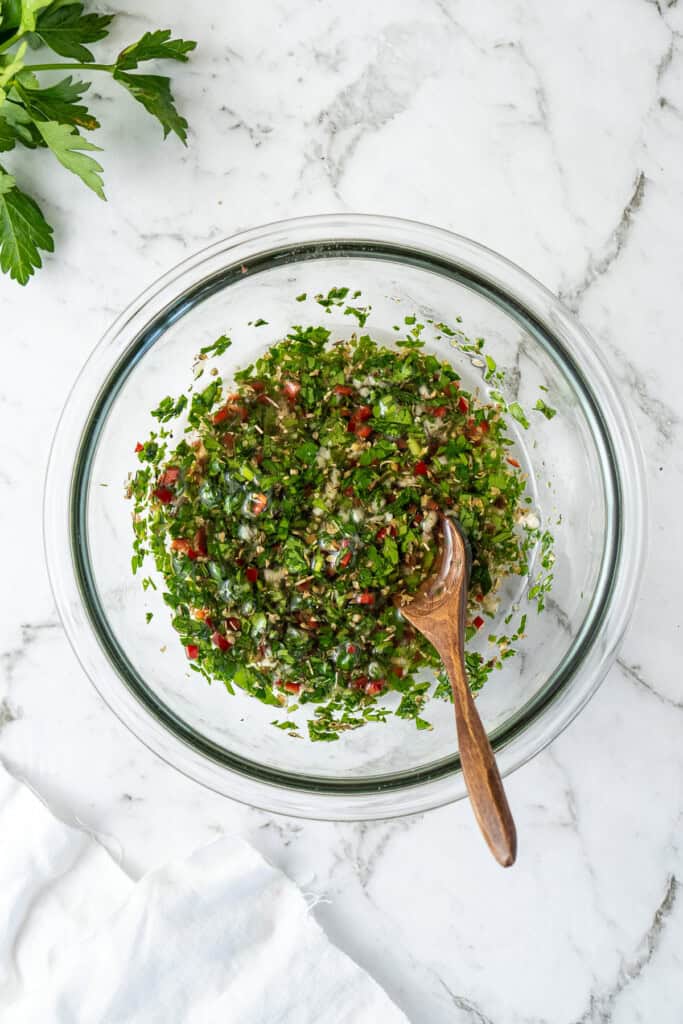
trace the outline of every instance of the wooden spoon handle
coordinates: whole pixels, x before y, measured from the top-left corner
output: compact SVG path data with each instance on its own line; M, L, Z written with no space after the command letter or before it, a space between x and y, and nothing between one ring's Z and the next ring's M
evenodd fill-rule
M462 660L454 651L449 651L447 657L443 658L453 689L459 750L463 773L468 790L471 804L481 831L493 855L502 866L511 866L516 859L517 847L516 829L492 748L471 694Z

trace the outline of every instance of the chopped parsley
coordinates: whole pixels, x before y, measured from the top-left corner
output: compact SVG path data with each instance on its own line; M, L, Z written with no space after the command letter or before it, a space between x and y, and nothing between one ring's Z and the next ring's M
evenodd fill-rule
M548 405L539 397L533 409L540 412L550 421L556 414L556 410Z
M307 729L312 740L333 742L343 733L394 715L414 721L418 731L432 728L423 713L429 695L450 699L450 688L435 650L395 609L396 593L414 593L435 563L438 541L435 530L440 512L457 516L467 534L473 553L466 635L470 642L497 610L497 589L508 575L527 575L530 551L540 548L542 570L529 592L540 608L552 582L552 538L548 532L524 526L526 478L518 461L511 457L505 411L526 427L529 422L518 402L486 404L464 386L454 366L423 349L423 324L407 315L404 335L389 349L365 333L337 341L324 326L296 327L229 382L216 375L204 390L163 400L152 414L161 424L185 414L172 447L167 430L136 446L140 467L129 482L128 495L135 500L133 573L151 556L164 584L163 597L192 669L290 713L305 704L315 708ZM527 624L525 615L511 636L489 635L490 653L467 649L466 668L474 692L511 655ZM336 288L314 299L328 313L336 306L365 325L370 309L346 306L349 288ZM440 323L437 327L468 352L480 352L483 345ZM223 354L231 342L225 335L200 351L199 359ZM502 381L503 373L487 355L484 376ZM295 736L298 723L288 717L271 724ZM435 686L419 676L425 668L437 673ZM381 698L396 693L390 708Z

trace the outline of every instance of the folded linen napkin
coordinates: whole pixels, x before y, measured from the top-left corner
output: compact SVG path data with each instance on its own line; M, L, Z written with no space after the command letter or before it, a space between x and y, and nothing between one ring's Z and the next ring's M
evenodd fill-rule
M0 765L0 921L0 1019L6 1024L206 1024L213 1021L229 1024L406 1024L405 1016L369 976L326 938L297 887L241 839L222 838L181 861L172 862L133 883L92 837L57 820L27 788L16 781Z

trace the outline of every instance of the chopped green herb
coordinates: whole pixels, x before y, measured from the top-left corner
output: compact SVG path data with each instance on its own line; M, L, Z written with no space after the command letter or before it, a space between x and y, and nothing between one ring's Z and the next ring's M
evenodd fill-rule
M521 406L518 402L509 403L508 410L515 420L516 420L526 429L528 429L530 425L528 420Z
M542 573L529 592L538 605L552 584L552 537L538 528L520 527L527 481L517 460L511 458L504 402L486 404L467 390L453 365L424 350L423 325L408 315L408 333L388 349L365 334L333 343L323 327L296 327L229 382L216 376L208 387L192 394L185 433L173 448L155 433L136 447L140 467L127 488L134 501L134 573L150 553L164 583L163 597L192 669L288 712L307 704L315 709L307 727L310 739L328 742L369 722L382 723L392 714L414 721L418 731L432 728L423 713L429 695L453 699L439 659L430 644L412 629L395 605L396 595L413 595L436 559L438 514L456 514L468 535L473 554L466 632L472 642L496 607L498 586L508 575L527 575L529 554L540 544ZM493 654L467 649L465 666L474 692L513 652L527 621L523 615L516 634L490 637ZM151 415L164 424L188 406L187 395L164 398ZM335 288L315 299L323 308L344 307L349 288ZM225 334L199 355L220 354L231 344ZM462 350L480 352L482 344L457 332ZM394 712L380 701L391 690L401 695ZM529 425L517 402L510 404L509 413L525 426ZM290 717L271 724L290 733L298 728ZM434 670L437 686L418 679L423 669ZM486 359L487 372L503 379L493 360Z
M539 398L534 406L534 410L541 412L549 421L557 414L557 410L546 404L543 400Z
M221 356L232 344L232 340L225 335L221 335L215 342L200 349L200 355L207 355Z

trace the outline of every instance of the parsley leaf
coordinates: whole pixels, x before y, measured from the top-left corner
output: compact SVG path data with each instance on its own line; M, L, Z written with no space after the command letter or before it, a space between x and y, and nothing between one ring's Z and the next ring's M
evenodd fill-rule
M63 166L74 173L102 199L106 199L100 173L103 169L99 163L82 151L101 151L99 147L79 135L76 128L70 125L49 121L47 122L38 122L37 126L46 143Z
M50 148L59 161L104 200L101 166L88 153L99 149L81 137L80 130L90 131L99 127L99 121L80 100L91 84L68 76L43 88L39 72L55 70L63 65L52 63L25 63L27 48L45 46L72 62L62 66L108 74L126 88L162 125L165 138L172 131L186 144L188 122L176 110L168 77L127 73L144 61L167 59L185 63L196 46L195 41L171 38L170 28L146 32L138 41L123 49L114 63L97 62L88 45L106 37L114 16L109 14L85 14L84 0L0 0L0 153L14 150L20 144L28 149ZM0 268L24 285L41 264L39 249L52 249L52 232L35 202L17 188L13 177L3 170L0 251Z
M210 355L221 356L232 344L231 339L225 335L221 335L214 343L205 346L200 349L200 355Z
M19 26L19 30L22 34L35 31L38 12L51 4L52 0L22 0L21 7L21 20Z
M546 404L543 400L539 398L534 406L534 410L541 412L549 421L557 414L557 410Z
M9 101L0 107L0 151L12 150L18 141L28 148L34 148L45 145L30 116L23 106L17 103Z
M529 422L520 404L516 402L512 402L508 407L510 413L516 421L517 420L526 430L530 426Z
M15 179L0 167L0 268L21 284L26 284L35 269L42 266L39 250L53 251L52 229L45 220L39 206L16 186Z
M18 26L21 19L21 0L4 0L0 5L0 37L12 35Z
M50 121L82 127L88 130L93 130L99 127L99 121L82 105L77 102L81 95L89 89L89 83L74 80L70 76L45 89L28 87L20 80L15 83L16 94L33 120L38 121Z
M147 111L159 120L163 129L165 139L172 130L186 145L188 123L176 110L170 87L170 79L164 76L152 75L131 75L117 68L113 71L113 77L124 86L137 101L142 104Z
M171 39L171 30L165 29L152 32L146 32L139 41L125 48L119 55L116 62L117 68L122 71L131 70L137 68L140 62L158 59L173 59L178 61L185 62L189 59L187 54L196 48L196 42L182 39Z
M28 45L24 42L14 54L4 55L0 55L0 104L5 98L5 92L3 87L12 80L14 76L20 72L24 65L23 59Z
M82 3L69 3L62 6L53 4L39 15L36 22L35 33L45 45L61 56L72 58L87 63L95 61L92 52L83 44L96 42L104 38L113 19L113 15L93 14L84 15Z
M17 140L17 133L13 125L9 124L0 114L0 152L8 151L14 148Z

